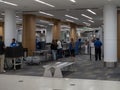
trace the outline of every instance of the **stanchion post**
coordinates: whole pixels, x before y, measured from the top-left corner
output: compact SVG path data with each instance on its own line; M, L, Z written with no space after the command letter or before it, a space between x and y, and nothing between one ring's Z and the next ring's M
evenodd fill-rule
M90 61L91 59L91 46L90 48Z

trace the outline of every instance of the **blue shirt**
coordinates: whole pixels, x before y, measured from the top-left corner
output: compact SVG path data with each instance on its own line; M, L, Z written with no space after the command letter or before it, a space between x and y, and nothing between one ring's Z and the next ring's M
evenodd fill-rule
M10 47L16 47L18 45L14 42L13 41L10 45Z
M97 39L94 43L94 45L97 49L98 48L102 46L102 42L98 40Z
M69 50L75 49L75 45L74 47L72 44L71 42L69 45Z

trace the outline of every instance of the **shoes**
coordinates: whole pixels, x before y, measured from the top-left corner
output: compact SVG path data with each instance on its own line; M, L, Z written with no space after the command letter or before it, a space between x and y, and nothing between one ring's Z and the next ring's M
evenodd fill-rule
M3 70L2 73L5 73L7 71Z
M1 73L5 73L7 71L4 70L2 71L1 72Z

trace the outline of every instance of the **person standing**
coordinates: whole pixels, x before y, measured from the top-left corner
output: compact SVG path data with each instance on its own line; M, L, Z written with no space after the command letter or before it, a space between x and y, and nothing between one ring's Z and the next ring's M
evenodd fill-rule
M62 44L60 40L57 40L57 45L58 45L57 49L59 50L57 50L58 58L62 58Z
M41 40L41 49L43 49L44 51L46 44L46 40L45 31L43 31L43 34L42 32L40 36Z
M78 39L75 44L75 55L78 55L79 54L80 46L80 39Z
M13 38L11 43L10 46L11 47L16 47L17 45L15 38Z
M58 47L56 40L52 40L51 47L52 54L53 60L57 60L57 45Z
M86 39L84 44L85 46L85 54L88 54L88 45L89 43Z
M102 42L98 39L100 38L96 38L96 41L94 42L95 50L95 58L96 62L99 56L99 60L101 60L101 50Z
M74 62L75 58L75 43L72 37L71 40L71 41L69 45L70 55L71 53L71 59L72 57Z
M90 49L91 53L90 51L91 55L95 55L95 49L94 44L94 40L91 40L90 45Z
M5 58L4 51L5 46L3 40L2 42L2 37L0 35L0 72L5 72L4 67L4 62Z

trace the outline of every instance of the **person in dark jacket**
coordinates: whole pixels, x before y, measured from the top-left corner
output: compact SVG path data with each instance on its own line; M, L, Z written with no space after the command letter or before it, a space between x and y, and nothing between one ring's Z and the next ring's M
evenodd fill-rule
M53 60L57 60L57 45L58 47L56 40L52 40L51 47L52 54L53 58Z
M3 40L2 42L2 37L0 35L0 72L5 72L4 67L4 62L5 58L4 51L5 46Z
M102 42L98 39L100 38L96 38L96 41L94 42L95 50L95 58L96 62L99 56L99 60L101 60L101 50Z

